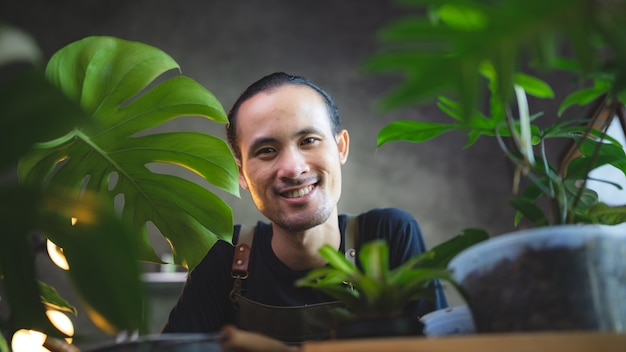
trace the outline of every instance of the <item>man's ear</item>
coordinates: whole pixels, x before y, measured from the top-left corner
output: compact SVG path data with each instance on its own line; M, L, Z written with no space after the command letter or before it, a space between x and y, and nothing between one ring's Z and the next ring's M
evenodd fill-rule
M248 190L248 185L243 173L241 163L238 159L237 162L237 163L239 178L239 183L242 188L246 190Z
M348 157L349 151L349 135L347 130L343 129L342 130L338 132L336 137L337 141L338 148L340 161L342 165L346 162Z

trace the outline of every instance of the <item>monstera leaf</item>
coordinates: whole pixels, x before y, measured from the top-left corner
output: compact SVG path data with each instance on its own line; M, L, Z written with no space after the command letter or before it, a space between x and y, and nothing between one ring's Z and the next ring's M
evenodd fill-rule
M41 65L41 55L34 39L18 29L0 24L0 72L5 80L0 80L0 175L0 219L3 229L0 233L0 296L6 309L0 320L0 351L9 351L5 337L20 329L36 330L59 337L63 334L49 322L46 311L51 309L77 314L77 310L52 287L41 281L36 269L35 262L42 234L50 234L65 239L64 253L70 265L69 276L89 316L102 330L111 331L144 329L146 324L145 296L134 237L103 197L93 192L83 192L79 200L72 192L60 191L52 186L41 189L40 184L18 185L12 178L17 160L29 152L34 144L63 136L72 129L89 123L89 117L76 102L69 98L47 79ZM70 217L80 217L80 222L72 224Z
M192 79L178 74L171 78L162 78L166 72L180 68L169 55L156 48L142 43L127 41L112 37L88 37L63 48L51 57L46 70L46 77L66 95L77 102L90 117L89 122L47 142L37 144L31 153L19 160L19 179L23 184L62 189L78 198L87 191L110 194L109 202L132 227L140 260L160 262L147 236L147 223L153 223L171 245L175 262L192 270L218 238L230 239L233 222L230 207L206 187L179 176L152 171L151 165L162 163L174 165L195 173L217 188L238 195L237 168L231 152L223 140L209 134L197 132L171 132L151 133L151 129L174 119L187 116L200 116L221 123L227 122L223 107L213 94ZM62 247L67 244L68 238L49 233L50 239Z

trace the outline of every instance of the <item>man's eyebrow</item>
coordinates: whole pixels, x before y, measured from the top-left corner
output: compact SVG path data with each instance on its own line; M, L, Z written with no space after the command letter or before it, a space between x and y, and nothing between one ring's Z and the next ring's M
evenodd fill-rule
M323 132L321 129L314 127L308 127L303 129L298 131L299 132L294 133L293 137L296 138L304 135L311 134L323 134Z

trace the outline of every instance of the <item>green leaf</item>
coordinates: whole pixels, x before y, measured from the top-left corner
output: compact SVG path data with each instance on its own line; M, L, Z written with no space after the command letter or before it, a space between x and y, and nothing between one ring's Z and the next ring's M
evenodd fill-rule
M604 203L599 203L594 206L588 210L587 215L594 219L594 223L611 225L615 225L620 224L626 222L626 205L620 206L610 206Z
M178 164L199 176L203 177L210 183L221 189L234 193L236 185L232 182L234 175L231 166L232 159L229 147L223 139L208 134L193 132L178 132L174 133L162 133L122 140L109 152L116 157L119 155L119 161L145 165L152 163Z
M328 255L332 249L335 253L339 253L330 246L328 246L328 249L324 249L325 256L329 258L334 258L330 264L331 266L320 267L311 271L304 277L296 281L295 285L298 287L311 287L345 303L349 306L355 305L359 300L359 293L346 283L359 277L355 266L353 270L350 265L341 269L338 269L346 263L333 254Z
M86 306L87 313L96 326L109 333L113 333L123 330L133 331L138 330L144 331L146 327L145 302L146 292L140 277L139 259L135 244L128 227L123 225L104 203L94 194L87 192L79 202L62 192L42 199L42 227L46 232L62 240L55 243L61 247L70 267L68 273L73 284ZM73 226L70 219L75 216L78 220Z
M589 120L581 119L579 120L569 120L561 121L549 126L543 127L543 138L575 138L583 136L587 133L595 133L593 130L589 131L587 125L589 122ZM570 126L573 124L580 124L578 125Z
M126 41L112 37L89 37L64 47L52 56L46 71L46 76L90 114L92 123L38 145L31 153L20 160L19 170L20 180L27 184L37 186L49 185L63 188L79 197L81 189L108 193L113 208L116 198L123 218L132 222L132 232L142 260L160 262L147 238L146 223L153 223L172 246L175 262L192 269L198 263L217 239L231 240L233 218L229 206L204 186L191 184L180 176L158 174L156 170L169 166L182 172L194 172L212 185L235 195L239 192L237 167L233 156L225 142L211 135L195 132L175 132L156 134L152 129L172 120L188 116L198 116L221 123L227 122L225 111L214 95L192 79L179 75L169 78L162 77L166 72L178 68L178 64L167 54L156 48L142 43Z
M454 75L450 74L442 75L445 70L454 70L455 73L460 74L458 65L456 65L454 57L444 56L440 54L434 55L424 55L400 52L401 53L382 53L371 58L364 64L364 69L369 72L385 72L406 71L405 80L385 96L379 103L380 110L387 111L426 101L435 98L441 94L452 90L454 86Z
M612 144L593 141L589 139L585 139L581 144L579 150L583 156L570 160L567 169L567 179L584 179L590 171L604 165L611 165L621 171L626 178L626 154L621 146ZM599 143L601 147L595 156L596 150Z
M599 201L599 197L596 191L586 188L582 189L577 185L575 181L569 180L564 181L565 190L568 196L569 203L568 205L574 213L581 213L597 204Z
M561 116L565 110L573 105L578 104L576 105L584 106L590 103L599 97L603 94L607 93L609 87L603 86L593 86L595 87L584 88L573 92L567 95L559 107L558 111L558 115Z
M534 202L542 196L542 191L537 182L531 182L526 188L523 193L521 197L525 199L530 202ZM518 226L520 221L523 216L522 212L516 211L514 222L514 226Z
M419 17L410 16L399 19L378 31L377 36L380 40L389 43L416 43L412 46L427 45L432 50L431 53L440 50L445 50L450 36L455 35L459 35L462 33L456 29L445 26L435 26L429 21Z
M377 146L379 147L388 142L393 141L406 141L419 143L436 137L448 131L458 128L458 125L454 124L445 124L429 122L404 120L392 122L379 131Z
M461 114L459 103L452 100L446 97L440 96L437 101L437 107L449 116L453 118L458 121L463 121Z
M70 44L66 46L54 54L48 63L46 72L48 79L74 100L79 102L88 113L93 114L99 109L118 110L122 104L127 103L159 76L170 70L179 68L178 64L168 55L164 52L146 44L127 41L112 37L88 37ZM114 119L105 115L106 119Z
M9 352L9 350L6 339L4 338L3 334L0 334L0 352Z
M577 10L576 16L572 16L570 21L565 21L561 24L567 36L567 40L570 47L573 51L576 58L583 72L588 72L592 70L597 59L594 54L600 55L596 41L598 40L595 31L596 26L589 15L589 10L586 6L574 5L573 8ZM609 11L621 11L618 7ZM584 2L579 2L579 4L584 4ZM598 12L596 15L601 16ZM607 12L605 7L604 12ZM604 30L611 30L605 28Z
M540 67L544 68L551 67L555 67L559 59L558 56L559 36L554 33L546 33L542 36L535 38L535 42L529 44L531 53L530 66L533 67Z
M533 201L527 198L523 197L512 197L509 202L517 211L527 218L537 226L543 226L548 225L549 221L541 208L536 205Z
M319 270L311 271L302 281L302 286L330 286L341 285L347 281L352 279L353 275L349 275L335 268L330 266L329 266L319 268Z
M372 308L358 307L351 307L355 309L362 311L374 310L374 311L378 310L381 303L381 299L385 294L384 290L389 288L384 286L381 281L376 280L376 278L365 275L362 275L358 281L356 280L351 282L355 287L358 291L361 298L361 301L365 301Z
M73 306L66 300L60 296L55 288L44 283L38 280L39 288L41 293L42 299L46 306L50 307L56 310L69 312L77 316L77 309Z
M490 93L489 101L490 113L495 125L499 125L500 124L504 125L506 120L506 105L503 104L503 100L501 96L501 92L498 90L497 81L497 74L493 65L489 62L483 62L480 67L480 71L482 75L486 77L488 81L488 89Z
M468 4L445 4L438 9L437 13L442 22L453 28L464 30L481 30L486 28L488 19L486 17L484 13L475 7L468 6Z
M526 74L520 73L516 73L514 76L514 83L522 87L525 91L529 95L541 98L554 98L554 93L552 89L549 84L544 81L540 79Z
M376 281L382 281L388 276L389 270L389 252L387 244L384 240L377 240L368 242L362 245L359 251L359 259L364 271L364 274Z
M578 61L572 58L558 57L552 63L551 67L565 71L578 72L582 71L582 69Z
M446 269L438 268L423 268L415 268L409 271L404 272L396 278L396 282L395 283L399 290L401 290L403 295L406 295L404 299L409 300L411 296L417 293L422 294L427 293L426 287L433 281L437 279L446 278L446 279L450 277L450 273ZM429 291L432 295L432 290ZM423 296L418 298L423 298Z
M466 121L463 116L463 112L461 110L461 104L443 96L438 98L437 107L448 115L461 123L458 128L464 127L476 130L482 134L490 133L492 136L495 123L495 119L488 119L485 115L478 111L474 111L469 121Z
M49 321L46 315L39 288L36 278L34 255L29 235L36 229L39 218L39 211L37 205L41 196L37 193L19 186L11 189L0 189L0 221L3 225L3 229L0 233L0 266L3 271L3 285L6 296L2 297L10 307L11 316L10 327L15 330L24 329L30 329L45 332L54 336L64 336Z
M420 268L445 268L451 259L459 253L469 247L485 240L490 237L488 233L485 230L477 228L465 228L460 234L437 245L428 251L434 253L433 257L423 260L420 264Z
M325 245L320 248L320 254L323 258L327 260L331 266L347 275L352 276L358 275L359 271L355 265L351 262L346 259L344 255L340 253L330 245Z
M61 91L46 80L43 71L36 69L28 69L21 72L4 84L0 90L0 151L0 171L17 162L17 158L25 154L34 143L41 142L67 134L70 130L82 120L86 120L86 114L79 108L77 104L66 97Z
M497 94L496 97L502 106L507 106L509 103L513 94L513 86L517 63L518 50L512 42L501 42L499 48L493 51L493 56L490 60L494 66L494 69L497 73L495 82Z

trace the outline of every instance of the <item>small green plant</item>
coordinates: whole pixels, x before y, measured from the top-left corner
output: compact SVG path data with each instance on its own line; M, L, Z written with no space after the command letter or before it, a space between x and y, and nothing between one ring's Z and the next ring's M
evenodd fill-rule
M336 310L339 317L346 320L377 318L391 318L400 316L406 305L414 301L433 298L433 289L429 286L435 279L452 280L446 267L451 258L464 249L489 237L483 230L467 229L464 233L440 244L425 252L413 257L394 269L389 268L389 249L384 239L364 243L358 253L358 259L362 269L345 258L345 256L329 245L323 246L320 250L321 255L328 261L329 265L314 270L296 283L301 287L312 287L343 303L346 307Z
M537 226L571 223L617 224L626 221L626 205L610 206L599 201L597 193L587 187L590 171L606 164L619 169L626 176L626 157L622 144L606 134L606 128L615 115L625 124L626 80L626 1L557 0L548 2L540 0L506 0L502 1L462 0L434 1L420 0L406 0L399 2L419 9L418 15L397 20L379 32L383 50L369 59L364 67L374 72L402 72L405 80L381 101L384 109L395 109L436 99L440 109L452 119L446 122L403 120L393 122L379 131L378 146L393 141L424 142L452 130L465 131L469 137L466 147L470 147L482 136L496 138L504 153L516 166L513 197L509 203L517 210L516 225L523 216ZM567 111L570 115L560 120L529 107L527 95L542 99L553 99L555 95L549 84L526 72L531 69L542 74L558 71L570 73L573 86L561 103L558 111L559 117ZM548 143L552 139L571 140L573 152L564 160L556 160ZM489 107L485 110L478 104L485 92L489 92ZM588 107L586 115L568 109L575 105ZM522 191L520 185L523 178L529 179L529 186ZM597 180L609 183L620 189L619 184L604 180Z

